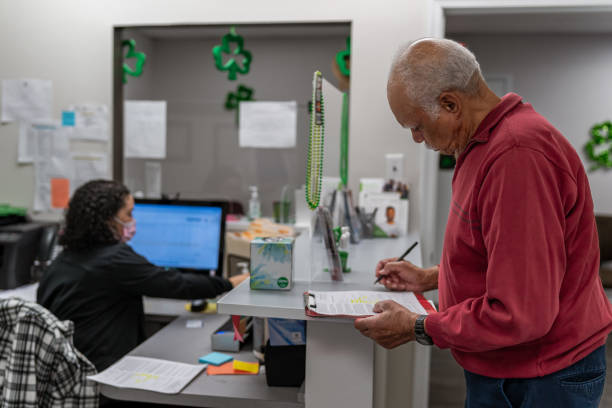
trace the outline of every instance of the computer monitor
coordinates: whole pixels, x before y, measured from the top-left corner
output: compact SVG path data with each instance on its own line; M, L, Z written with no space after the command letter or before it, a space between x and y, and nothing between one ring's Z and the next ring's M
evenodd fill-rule
M221 276L222 272L225 226L225 219L227 208L227 202L217 201L213 202L205 201L136 199L133 216L137 224L137 232L129 243L136 252L144 256L152 263L159 266L204 271L202 270L216 271L216 276Z

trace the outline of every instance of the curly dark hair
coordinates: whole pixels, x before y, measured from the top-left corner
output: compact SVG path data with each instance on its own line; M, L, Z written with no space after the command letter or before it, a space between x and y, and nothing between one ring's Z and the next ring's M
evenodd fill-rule
M65 217L65 226L59 240L59 244L70 250L81 251L96 247L117 243L119 239L113 231L110 222L117 213L125 204L125 199L130 193L128 189L118 181L108 180L94 180L88 182L77 189L71 199Z

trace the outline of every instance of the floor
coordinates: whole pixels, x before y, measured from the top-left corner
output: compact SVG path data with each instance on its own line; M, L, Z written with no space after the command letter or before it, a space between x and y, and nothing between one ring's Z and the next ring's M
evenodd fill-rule
M449 350L443 350L433 347L431 357L431 371L429 397L429 408L464 408L465 388L463 370L454 360ZM605 388L600 404L600 408L612 408L612 335L608 340L606 351L608 368Z

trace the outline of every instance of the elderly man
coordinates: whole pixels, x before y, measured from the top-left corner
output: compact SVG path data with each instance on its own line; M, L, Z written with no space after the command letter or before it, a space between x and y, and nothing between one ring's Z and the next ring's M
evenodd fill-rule
M389 104L399 124L410 131L415 142L425 142L429 148L456 157L457 162L452 184L452 198L440 266L423 269L411 264L388 259L378 262L376 273L388 289L416 291L439 289L440 312L421 317L389 300L375 305L376 316L356 320L355 327L384 347L391 348L416 339L420 343L451 349L456 360L465 370L467 388L466 407L594 407L598 405L605 381L605 343L612 326L612 309L598 277L599 256L598 241L588 180L578 155L562 134L517 95L512 93L500 98L487 87L474 55L462 45L449 40L422 39L400 51L393 63L387 87Z

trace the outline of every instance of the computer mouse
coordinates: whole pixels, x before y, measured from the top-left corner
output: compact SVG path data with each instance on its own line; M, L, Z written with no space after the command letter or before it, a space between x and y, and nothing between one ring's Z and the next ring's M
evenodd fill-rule
M191 301L191 305L190 310L193 312L200 312L206 309L207 305L208 302L204 299L197 299Z

